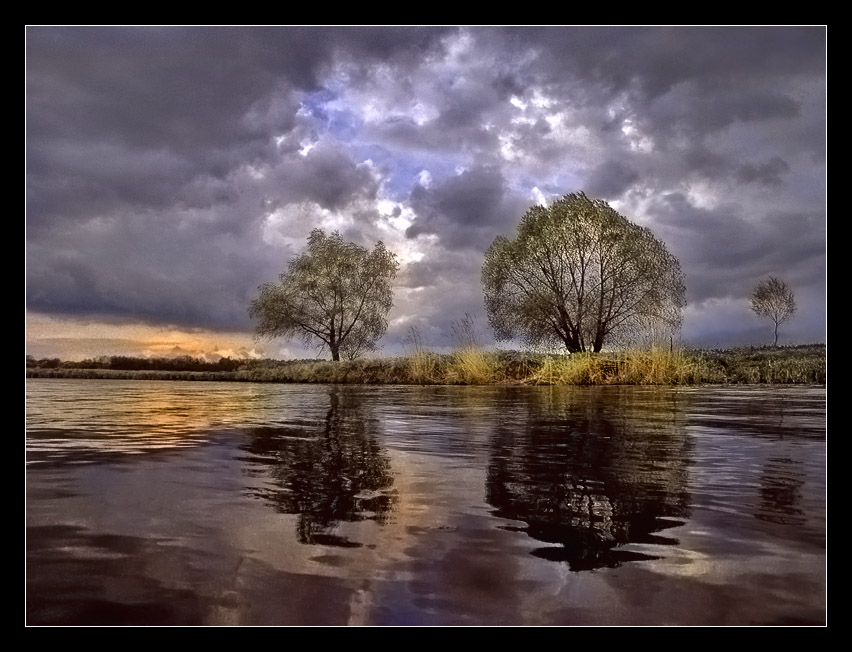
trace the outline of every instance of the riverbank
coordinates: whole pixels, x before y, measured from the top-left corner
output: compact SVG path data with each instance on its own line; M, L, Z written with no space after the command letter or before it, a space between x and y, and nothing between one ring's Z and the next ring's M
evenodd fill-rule
M233 360L225 358L214 364L191 358L164 361L119 357L79 362L27 359L26 377L31 378L76 378L301 383L389 384L457 384L472 385L495 384L582 385L806 384L824 384L826 380L826 345L804 345L778 348L765 347L718 350L640 350L594 354L552 355L502 351L490 352L472 348L445 355L420 350L407 356L335 362L319 360Z

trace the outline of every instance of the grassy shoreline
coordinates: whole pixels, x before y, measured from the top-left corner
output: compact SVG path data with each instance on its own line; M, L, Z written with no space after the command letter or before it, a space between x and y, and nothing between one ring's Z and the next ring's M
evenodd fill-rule
M490 352L471 347L446 355L419 350L407 356L336 362L317 360L223 360L218 363L209 363L189 358L161 363L168 369L144 368L157 365L146 359L114 358L80 362L27 359L26 378L68 378L300 383L473 385L516 384L551 385L669 385L726 384L826 384L826 345L803 345L790 347L743 348L720 350L637 350L596 354L552 355L501 351Z

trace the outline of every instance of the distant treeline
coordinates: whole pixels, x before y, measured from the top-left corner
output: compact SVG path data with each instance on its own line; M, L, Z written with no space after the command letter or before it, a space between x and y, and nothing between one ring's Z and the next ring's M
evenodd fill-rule
M351 361L241 359L221 358L217 363L187 356L173 358L140 358L113 356L76 362L26 357L26 376L34 378L91 378L301 383L406 384L550 384L600 385L619 384L663 385L723 384L824 384L826 380L826 346L819 344L785 347L740 348L723 350L636 350L605 353L547 354L507 351L484 351L473 346L448 354L439 354L420 349L402 357L368 358Z
M49 358L35 359L31 356L26 356L26 369L94 369L136 371L235 371L248 362L244 360L234 360L229 357L220 358L217 362L210 362L201 358L187 356L147 358L123 356L102 356L95 359L88 359L81 361L63 361L58 358Z

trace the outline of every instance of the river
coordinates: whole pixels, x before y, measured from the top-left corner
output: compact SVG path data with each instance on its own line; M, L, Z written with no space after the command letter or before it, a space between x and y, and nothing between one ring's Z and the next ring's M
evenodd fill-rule
M826 396L825 387L477 387L351 386L149 381L28 379L26 387L26 624L41 625L820 625L826 622Z

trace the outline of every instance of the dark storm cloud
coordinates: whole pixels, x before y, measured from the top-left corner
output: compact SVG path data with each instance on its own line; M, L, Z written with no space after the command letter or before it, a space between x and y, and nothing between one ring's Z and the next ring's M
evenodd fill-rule
M715 85L705 87L689 82L647 105L643 113L646 117L645 124L664 142L681 137L702 138L721 131L738 122L754 122L770 120L780 121L797 117L801 108L798 101L771 89L751 88L741 89L734 85L723 87ZM756 79L754 83L765 83Z
M313 201L323 208L334 209L343 207L357 196L369 199L375 198L377 185L368 168L353 161L346 152L338 148L322 145L310 150L305 156L297 155L287 157L271 172L270 179L263 184L271 195L294 202Z
M260 109L256 124L244 119L256 101L281 82L276 74L287 68L288 56L276 60L267 56L262 32L244 31L234 34L220 29L152 28L29 28L28 33L28 132L30 139L69 138L120 143L130 147L170 149L215 166L217 154L228 156L219 146L236 139L266 140L261 117L267 115ZM288 77L290 83L313 84L313 74ZM278 115L284 129L292 119L292 115Z
M398 52L409 58L414 48L426 49L438 33L433 30L406 30L407 42L399 30L176 28L29 28L27 32L27 117L29 194L34 219L89 211L83 196L103 207L113 202L158 207L186 194L186 185L202 177L225 178L240 164L268 162L276 156L271 137L288 133L294 126L300 104L293 91L319 88L318 75L330 62L336 50L347 47L360 54L382 60Z
M617 137L620 119L631 116L662 152L675 157L686 141L693 147L705 138L715 137L736 123L776 122L779 136L788 143L799 135L803 121L795 129L785 131L785 125L802 116L803 104L811 99L824 103L824 89L819 81L825 72L825 31L821 28L632 28L628 27L559 29L546 27L503 30L509 42L518 47L537 48L535 73L529 78L587 113L585 122ZM811 148L822 139L816 136L799 145ZM621 118L607 119L608 111ZM816 129L824 132L824 121Z
M147 213L110 222L95 221L85 229L58 230L28 246L28 306L35 311L72 316L123 317L151 323L202 325L214 328L249 327L246 308L257 285L273 278L282 263L273 264L273 256L283 252L258 245L248 250L239 238L220 228L205 230L182 228L178 225L164 225L159 218Z
M412 322L428 324L436 338L453 319L483 310L478 275L483 253L498 234L511 236L526 208L544 199L580 190L618 205L627 217L651 228L682 261L691 303L698 305L722 298L743 301L755 279L770 273L789 277L817 294L811 305L823 302L825 251L825 29L818 27L743 28L524 27L488 28L286 27L282 28L38 27L26 31L27 308L48 314L109 316L214 328L250 329L245 309L259 283L274 279L314 226L339 229L346 238L370 247L379 238L402 255L414 252L398 278ZM730 333L747 325L723 324Z
M549 82L561 84L567 70L584 79L597 82L603 90L614 93L626 90L640 93L648 98L655 98L667 93L680 83L689 82L705 85L724 84L746 78L787 77L792 74L822 74L824 70L825 30L819 27L764 28L734 27L587 27L566 29L556 27L508 28L502 30L507 42L519 49L538 46L543 54L538 70Z
M750 274L744 272L744 267L752 267L757 259L765 250L764 245L757 236L758 225L744 218L737 206L729 204L708 209L695 206L682 193L671 193L663 196L649 212L660 226L660 230L668 233L669 246L680 259L689 261L688 300L699 301L715 296L730 296L734 283L739 284L739 279Z
M422 338L421 344L430 347L453 346L453 327L468 315L474 320L478 339L483 345L493 341L484 312L482 291L479 283L481 267L481 256L472 256L468 250L450 251L438 261L421 261L408 266L401 273L399 295L396 302L403 311L409 311L414 305L418 309L413 313L404 312L406 318L401 325L392 325L387 337L392 341L403 343L410 338L410 327L416 325Z
M426 51L443 30L404 30L376 30L181 28L28 28L27 33L27 148L28 304L30 309L63 314L112 313L154 321L245 328L248 293L283 267L281 251L257 242L258 229L271 204L311 201L324 208L339 208L356 196L375 197L375 180L343 151L322 145L299 157L299 142L287 138L300 126L298 91L320 89L318 77L341 48L357 53L363 64ZM264 169L269 181L247 179L244 165Z
M783 176L790 171L790 166L785 160L776 156L768 160L758 163L745 163L738 167L736 174L738 179L746 183L758 183L771 186L779 186L783 184Z
M620 196L630 185L639 179L638 173L623 162L616 160L607 160L592 171L586 180L585 184L586 192L591 196L606 199Z
M490 167L477 167L463 172L433 187L415 186L410 197L410 203L417 216L414 224L407 229L406 234L410 239L422 234L438 235L442 245L450 250L471 249L482 252L490 245L496 234L519 218L523 207L518 201L506 196L503 179L499 169Z
M339 49L380 61L391 57L395 52L410 57L417 49L426 50L441 30L278 28L94 28L29 28L27 32L29 117L29 136L72 132L80 138L114 139L139 147L160 146L194 152L199 145L207 152L238 136L266 142L269 127L286 131L293 118L292 111L277 111L265 100L271 91L320 88L319 75ZM81 111L81 104L93 110Z
M485 152L496 144L494 135L489 133L486 127L494 111L503 111L499 95L491 86L491 69L473 71L462 78L449 77L443 80L437 80L429 89L416 89L428 98L435 113L430 119L419 122L409 116L389 115L369 132L376 138L406 149L462 153Z
M825 250L823 218L816 212L767 212L756 215L745 214L741 206L730 204L708 209L697 207L679 192L666 195L649 211L670 235L668 245L681 260L686 262L688 301L699 303L714 297L746 298L760 279L768 274L781 275L809 285L816 283L824 276ZM791 234L795 234L796 246L790 246Z

